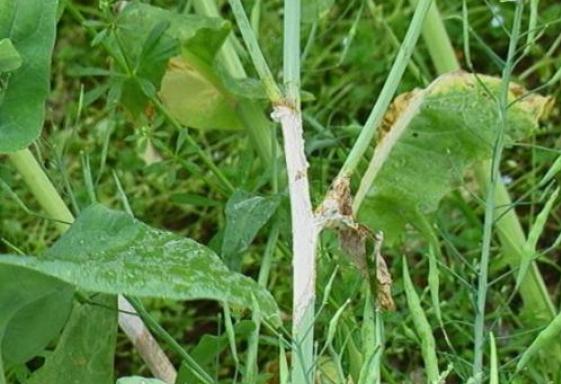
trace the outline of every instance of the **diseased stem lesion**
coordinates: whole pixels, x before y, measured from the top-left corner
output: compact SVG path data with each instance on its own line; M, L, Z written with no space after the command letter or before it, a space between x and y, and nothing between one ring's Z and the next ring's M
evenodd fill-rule
M297 109L289 105L281 105L275 106L271 117L281 125L284 141L284 148L287 171L290 201L293 242L293 336L295 345L301 352L301 358L296 358L294 362L293 375L293 382L309 382L313 376L310 356L313 356L313 324L315 300L315 285L316 275L315 260L319 228L315 219L310 194L310 189L307 170L308 162L305 155L301 112Z

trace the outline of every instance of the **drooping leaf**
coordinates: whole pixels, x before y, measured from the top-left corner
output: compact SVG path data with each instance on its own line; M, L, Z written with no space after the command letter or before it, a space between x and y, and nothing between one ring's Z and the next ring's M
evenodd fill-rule
M46 252L40 257L26 256L0 255L0 265L4 264L22 266L62 280L87 291L111 294L124 294L140 297L153 297L180 300L208 299L228 302L251 309L254 295L264 315L277 322L278 311L275 301L267 291L245 276L229 271L211 250L193 240L152 228L124 213L110 210L100 205L93 205L82 213L68 231Z
M236 191L231 197L228 202L225 209L226 217L226 224L221 251L222 257L225 262L232 270L239 271L241 263L241 253L247 249L254 239L258 232L269 220L276 210L280 202L278 196L269 197L253 196L246 192L242 191Z
M435 212L442 198L453 188L462 183L465 170L470 164L491 158L493 145L499 128L498 107L494 99L498 92L500 79L457 72L441 76L426 89L399 96L386 116L386 131L379 142L366 175L372 182L358 213L360 221L372 228L383 230L387 238L395 240L406 223L415 223L421 215L429 215ZM532 94L511 105L508 111L508 121L505 141L507 145L529 136L537 130L539 118L543 116L549 104L548 98ZM520 86L511 84L509 98L512 102L526 92Z
M17 60L10 59L14 71L0 76L0 152L12 152L27 147L40 133L44 117L44 104L49 92L50 66L51 57L55 39L56 25L57 0L28 0L24 2L16 0L5 0L0 3L0 40L9 39L15 50L19 54L21 61L15 70Z
M89 303L75 303L70 318L54 351L47 359L45 364L31 376L27 384L61 383L70 384L112 384L114 380L113 372L114 358L117 330L117 313L116 296L98 295Z
M13 45L10 39L6 38L0 40L0 74L2 73L14 71L20 67L22 63L22 59L20 55Z
M49 342L56 337L62 328L70 312L73 293L72 287L58 280L21 267L8 265L0 265L0 343L1 347L0 370L0 383L3 375L2 362L7 367L13 364L25 363L46 347Z

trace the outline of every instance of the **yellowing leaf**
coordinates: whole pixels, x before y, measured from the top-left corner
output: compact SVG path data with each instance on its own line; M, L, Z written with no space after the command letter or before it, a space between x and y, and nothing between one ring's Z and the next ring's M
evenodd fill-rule
M229 98L214 84L198 70L181 57L177 57L170 60L167 70L162 79L159 95L164 104L178 121L186 126L201 129L239 130L243 127L235 110L236 103L233 98Z
M420 216L435 213L441 200L452 188L461 185L466 168L472 163L490 159L499 127L498 106L495 100L499 90L500 78L456 72L439 77L426 90L418 90L407 96L398 97L395 104L386 117L386 126L367 171L356 199L363 202L358 212L359 220L372 228L385 231L386 238L395 239L406 223L417 223ZM538 121L548 110L551 99L531 93L509 107L505 141L507 145L528 137L538 129ZM521 86L511 84L509 100L513 102L527 92Z

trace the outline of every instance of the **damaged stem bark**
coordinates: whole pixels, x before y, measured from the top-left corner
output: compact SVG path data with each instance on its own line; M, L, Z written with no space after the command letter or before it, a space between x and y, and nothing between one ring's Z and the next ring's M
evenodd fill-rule
M313 375L313 337L315 294L315 255L319 230L316 224L311 202L307 172L308 164L305 156L301 112L289 106L280 105L275 107L273 114L273 119L281 124L284 141L284 148L288 177L291 208L291 214L293 245L293 327L294 358L292 372L292 383L311 383Z

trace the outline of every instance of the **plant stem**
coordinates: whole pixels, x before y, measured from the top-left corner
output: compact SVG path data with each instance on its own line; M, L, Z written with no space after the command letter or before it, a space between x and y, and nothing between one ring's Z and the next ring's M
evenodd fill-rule
M258 42L249 20L242 5L240 0L228 0L241 33L256 70L265 87L268 96L272 103L275 104L281 101L283 97L282 93L276 82L259 46Z
M437 6L436 2L433 2L428 12L427 21L423 24L422 33L424 39L427 43L427 47L431 58L440 58L433 62L438 74L442 74L460 69L454 51ZM417 4L418 0L413 0L413 4Z
M8 154L8 158L20 174L36 199L44 210L52 220L54 220L58 230L62 232L66 231L74 220L74 217L66 205L29 149L25 149Z
M57 228L60 233L64 233L74 221L74 217L49 179L29 149L25 149L12 153L8 154L9 159L21 175L32 193L42 207L50 217L57 221ZM121 327L137 348L149 367L155 367L154 375L169 383L173 383L175 380L176 372L172 364L142 322L131 324L131 320L119 314L119 322ZM144 339L144 343L138 343L138 334Z
M507 111L510 79L512 74L512 68L520 31L523 7L523 1L518 1L508 49L507 57L503 71L498 99L498 130L496 139L494 144L490 175L490 182L487 186L486 191L483 235L479 268L479 274L475 320L474 325L474 342L473 377L476 383L481 383L483 379L483 362L485 326L485 308L488 286L488 272L490 259L493 225L496 216L496 199L495 194L497 186L500 182L500 166L504 144L504 133L508 127Z
M253 100L237 98L236 102L237 106L236 111L239 117L246 129L254 147L266 167L272 160L272 149L270 145L276 145L276 142L271 144L270 135L271 125L259 104ZM232 32L226 40L218 52L217 56L220 63L222 63L229 75L236 79L246 79L247 75L242 63L235 49L235 37ZM196 12L202 15L210 17L220 17L219 9L216 4L215 0L194 0L193 4Z
M348 177L354 172L362 157L371 144L372 140L395 93L405 70L406 69L421 32L422 26L431 4L431 0L420 0L416 7L414 15L402 44L380 94L358 138L346 159L339 173L338 178Z
M209 375L181 346L175 339L175 338L162 328L160 324L149 314L140 300L135 297L127 297L122 299L128 302L130 305L126 307L130 310L131 306L135 311L137 313L132 316L140 316L152 330L156 334L164 340L185 362L191 368L194 375L205 384L212 384L215 382Z
M308 164L305 153L300 104L300 15L301 7L300 0L285 0L284 9L283 77L286 94L286 105L275 106L275 115L282 127L290 196L293 244L293 345L295 350L292 367L292 383L314 383L313 365L314 347L315 281L316 276L315 263L315 256L318 234L311 201L307 172Z
M239 0L229 0L229 2L255 67L266 88L269 97L274 106L273 118L280 123L282 128L290 197L293 246L293 348L292 383L297 384L313 383L313 336L315 293L315 254L319 229L316 224L310 197L310 191L307 173L308 164L305 156L300 99L300 0L285 0L284 18L284 78L287 95L285 99L274 80L261 51L254 32Z
M513 203L506 188L501 182L496 185L495 202L495 207L505 207L497 217L502 217L495 223L501 243L502 250L510 264L512 269L517 269L522 259L521 250L525 243L525 235L519 220L514 210L510 209ZM529 271L520 286L520 292L524 302L526 312L541 323L551 321L557 312L550 298L541 274L534 261ZM435 64L440 62L449 63L451 70L460 70L460 65L452 49L444 49L445 44L439 51L439 56L430 56ZM490 179L490 165L484 163L475 166L475 170L479 184L483 190L487 190ZM439 24L439 13L428 13L426 24ZM424 36L429 46L434 41L441 42L447 40L431 35ZM441 33L447 33L443 29ZM456 63L452 67L450 63ZM445 66L441 63L440 67Z
M494 197L494 207L501 207L502 213L497 210L496 217L502 217L494 223L496 227L501 243L502 250L513 269L518 268L522 257L521 250L525 243L525 235L515 211L511 209L512 201L506 188L502 183L496 183ZM540 323L550 321L556 313L555 308L547 292L544 281L536 264L532 263L529 271L520 286L520 292L523 299L526 311L531 314L533 318L540 321ZM444 70L451 71L460 69L460 65L450 44L445 29L435 28L426 28L424 38L428 46L439 43L440 47L429 51L435 67ZM475 167L478 182L483 190L489 190L491 178L489 163L483 163ZM430 12L425 23L434 25L443 23L438 12ZM446 36L435 36L438 34L446 34ZM445 73L439 70L439 74Z

